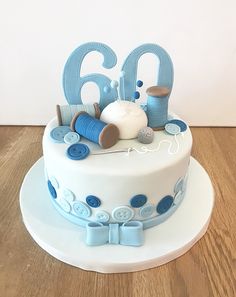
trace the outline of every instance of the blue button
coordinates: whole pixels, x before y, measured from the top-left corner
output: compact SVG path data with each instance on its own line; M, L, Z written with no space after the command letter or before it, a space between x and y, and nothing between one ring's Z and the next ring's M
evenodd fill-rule
M146 218L150 217L154 212L155 211L155 207L153 205L149 204L147 205L146 205L141 208L140 207L139 213L141 217Z
M161 200L158 204L156 209L159 214L162 214L168 211L172 205L173 203L173 197L169 195L161 199Z
M175 185L174 190L175 194L176 193L180 191L183 190L184 179L183 178L179 178Z
M51 139L52 138L55 142L64 143L64 137L67 133L71 131L71 129L67 126L59 126L55 128L50 132Z
M142 87L143 85L143 81L139 80L136 82L136 84L138 87Z
M70 159L75 160L80 160L84 159L89 155L90 151L87 145L83 144L75 143L77 144L72 144L67 150L67 155Z
M176 135L180 133L181 131L180 127L177 125L173 123L167 123L165 126L165 131L170 134L172 135Z
M141 207L147 202L147 198L146 196L142 194L137 194L139 195L135 195L130 201L131 206L135 208L137 208Z
M134 215L134 212L130 207L126 206L121 206L116 208L112 211L112 215L113 219L119 222L126 222L132 219Z
M109 212L108 214L106 211L100 210L102 211L97 212L95 216L97 221L103 223L108 222L110 218Z
M59 198L58 200L57 198L57 201L61 207L64 211L69 213L71 211L71 207L69 203L64 199L63 198Z
M64 137L64 142L67 144L74 144L79 142L80 140L80 135L78 133L74 132L68 132Z
M76 214L81 218L86 218L91 216L91 210L86 204L82 202L77 201L73 203L73 209Z
M57 198L57 193L55 189L50 181L49 179L47 183L49 191L51 195L54 199Z
M70 190L65 188L63 190L62 188L61 195L61 196L66 200L71 203L72 202L74 201L75 197L74 193Z
M185 124L182 120L174 119L172 120L171 120L167 123L170 123L178 125L180 128L181 132L183 132L187 130L187 127L186 122Z
M86 201L89 206L96 208L100 206L101 204L101 202L99 198L95 196L91 195L90 195L86 197Z

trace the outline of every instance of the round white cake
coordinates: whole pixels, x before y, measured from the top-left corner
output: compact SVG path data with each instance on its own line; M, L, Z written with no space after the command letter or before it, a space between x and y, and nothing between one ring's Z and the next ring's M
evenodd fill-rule
M79 141L90 148L90 154L84 160L71 160L67 155L68 144L53 142L50 135L51 131L58 125L55 118L46 127L43 138L43 149L46 177L53 202L58 211L66 218L82 226L86 226L90 222L97 222L105 224L116 223L120 224L131 221L142 221L144 229L157 225L169 217L177 208L184 197L185 187L192 144L192 138L190 129L173 136L164 130L154 132L154 141L150 144L139 143L137 139L127 140L119 140L116 145L104 151L96 144L83 138Z

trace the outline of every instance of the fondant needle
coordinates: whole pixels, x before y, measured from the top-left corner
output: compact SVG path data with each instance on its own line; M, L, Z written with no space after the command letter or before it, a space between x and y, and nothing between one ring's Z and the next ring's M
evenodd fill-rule
M127 153L133 150L133 148L124 148L124 149L108 150L95 151L91 152L91 156L92 155L108 154L119 153L126 152Z

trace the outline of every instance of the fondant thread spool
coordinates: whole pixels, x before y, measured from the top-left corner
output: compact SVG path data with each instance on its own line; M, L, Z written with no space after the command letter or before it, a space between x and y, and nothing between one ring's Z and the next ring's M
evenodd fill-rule
M166 87L152 86L146 90L147 96L148 94L147 104L147 108L148 126L152 128L154 129L152 130L159 130L164 129L164 125L167 123L168 119L168 97L166 97L170 94L170 90Z
M76 113L71 122L71 129L75 131L84 137L95 143L98 143L103 149L109 148L115 144L118 140L119 136L119 129L113 124L107 124L104 122L100 120L94 118L87 113L83 111L78 113Z
M56 105L56 111L58 120L58 124L61 125L65 126L69 126L72 120L72 119L76 113L83 111L87 112L90 115L96 118L100 118L101 111L100 110L98 103L93 103L95 104L87 104L71 105L67 105L59 106L61 105Z

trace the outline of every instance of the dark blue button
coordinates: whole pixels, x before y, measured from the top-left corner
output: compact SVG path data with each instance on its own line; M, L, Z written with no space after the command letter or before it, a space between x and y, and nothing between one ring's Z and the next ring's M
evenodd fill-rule
M57 193L55 189L50 181L49 179L47 183L49 191L52 197L55 199L57 198Z
M187 126L182 120L174 119L172 120L171 120L167 123L170 123L175 124L179 126L181 130L181 132L183 132L187 130Z
M90 195L86 197L86 201L89 206L96 208L100 206L101 204L101 202L99 198L95 196L91 195Z
M140 97L140 93L137 91L135 91L133 97L134 95L134 99L139 99Z
M71 129L67 126L59 126L55 128L50 132L51 139L52 138L55 142L64 143L64 136L69 132L71 132Z
M137 194L139 195L135 195L130 201L131 206L135 208L137 208L141 207L147 202L147 198L146 196L142 194Z
M162 214L168 211L172 205L173 204L173 200L174 200L172 196L168 195L161 199L161 200L158 204L156 209L159 214Z
M84 159L89 155L90 151L88 146L84 144L75 143L77 144L72 144L67 150L67 155L70 159L75 160L80 160Z
M142 87L143 85L143 81L139 80L138 80L136 84L138 87Z

